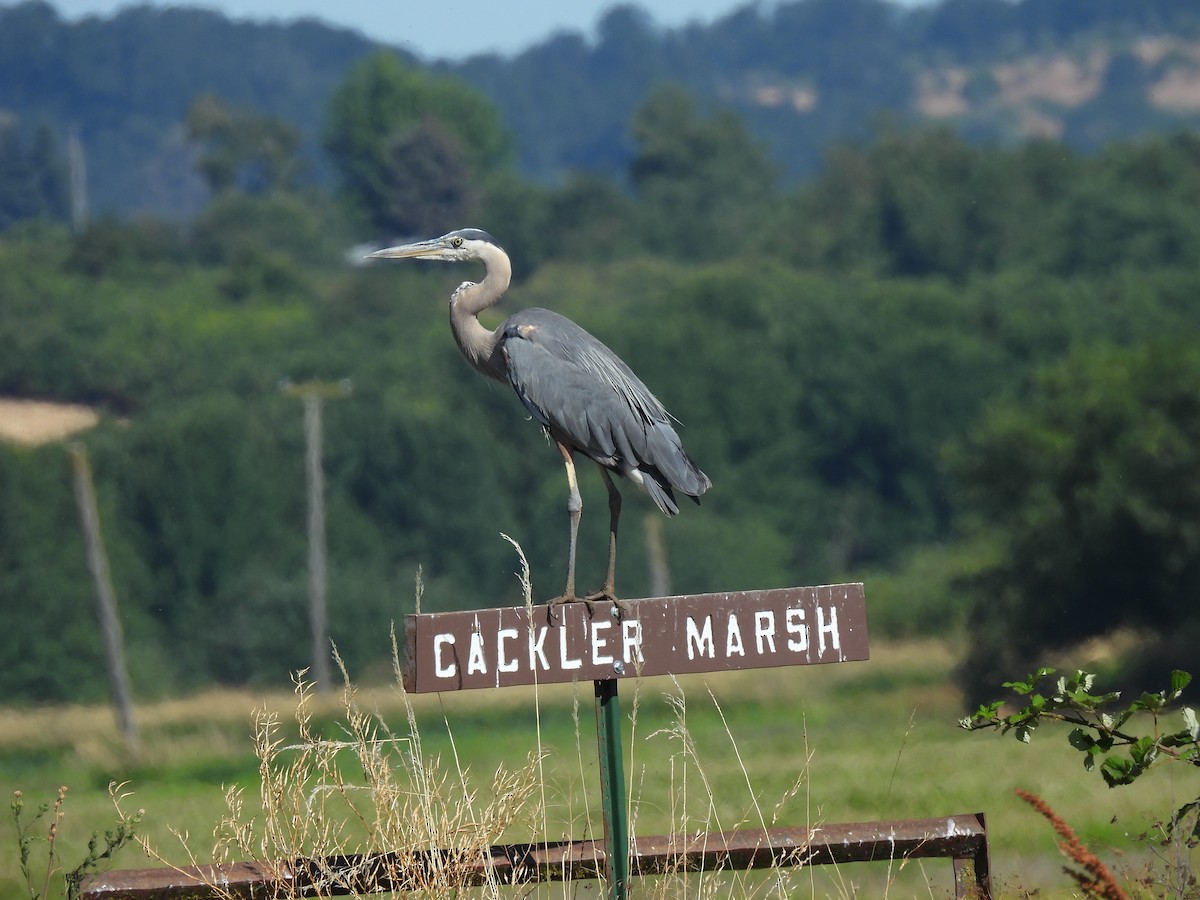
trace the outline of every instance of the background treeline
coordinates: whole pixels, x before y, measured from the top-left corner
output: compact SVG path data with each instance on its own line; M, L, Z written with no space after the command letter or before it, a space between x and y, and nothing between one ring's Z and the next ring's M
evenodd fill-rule
M868 140L833 144L813 177L792 185L739 115L709 108L680 85L655 89L626 122L632 152L618 177L579 172L548 185L522 177L500 112L471 87L383 51L357 62L332 93L321 138L336 194L305 180L302 136L278 117L207 94L194 97L186 118L186 151L208 199L194 220L93 220L71 231L50 189L45 209L0 233L0 394L88 402L107 413L89 443L136 687L144 693L280 678L307 663L302 416L280 380L353 380L354 393L325 407L333 637L356 674L388 664L387 626L411 608L420 566L425 610L517 602L516 557L501 532L519 540L531 560L536 593L549 597L563 574L566 505L560 463L512 397L470 371L448 337L444 301L469 272L423 264L364 266L355 243L474 224L489 228L513 254L517 276L505 308L544 305L577 319L627 359L680 419L689 450L715 482L703 506L662 525L673 590L687 592L866 579L874 635L961 635L966 688L989 690L1056 648L1117 630L1136 638L1126 666L1195 667L1200 627L1194 595L1200 547L1200 138L1189 132L1113 144L1086 156L1057 141L981 148L948 130L881 125ZM64 448L0 448L0 693L8 700L95 699L105 687ZM642 504L629 492L618 588L628 598L650 589ZM600 581L606 520L600 481L585 471L580 586Z
M882 0L792 0L746 6L710 23L663 30L637 5L613 6L591 35L559 33L512 57L489 55L425 66L475 87L494 104L514 138L514 158L521 175L547 185L576 169L623 179L636 145L626 126L652 90L667 83L682 84L704 109L733 108L789 179L816 171L831 140L867 138L883 112L904 124L944 122L969 139L1009 145L1032 136L1052 137L1078 150L1095 150L1113 139L1167 132L1200 124L1200 11L1192 0L954 0L907 9ZM298 132L309 179L326 186L334 173L320 150L325 113L333 92L352 66L378 48L366 36L311 21L283 24L236 23L203 8L131 6L111 17L65 22L42 0L0 6L0 133L16 128L27 146L42 127L61 141L74 134L81 149L89 207L100 214L142 212L179 219L198 213L206 198L183 127L196 94L206 92L285 121ZM0 154L0 222L4 217L6 167Z

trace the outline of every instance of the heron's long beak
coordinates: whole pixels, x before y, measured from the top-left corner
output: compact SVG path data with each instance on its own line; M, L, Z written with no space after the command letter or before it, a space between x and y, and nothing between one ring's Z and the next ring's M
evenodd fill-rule
M368 254L366 258L396 259L409 258L436 260L443 260L447 258L448 247L442 239L438 238L405 245L382 249Z

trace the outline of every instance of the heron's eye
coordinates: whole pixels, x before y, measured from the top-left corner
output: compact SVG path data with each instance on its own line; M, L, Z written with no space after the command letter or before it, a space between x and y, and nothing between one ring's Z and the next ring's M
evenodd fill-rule
M461 247L463 243L463 239L460 237L456 237L452 239L452 243L453 247L457 248Z

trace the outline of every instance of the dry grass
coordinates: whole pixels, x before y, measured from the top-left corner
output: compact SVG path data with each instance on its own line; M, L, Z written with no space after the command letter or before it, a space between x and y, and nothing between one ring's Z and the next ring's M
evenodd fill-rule
M458 811L494 842L579 839L601 835L591 683L408 697L394 683L335 695L223 692L141 707L143 761L136 769L119 762L121 743L108 709L0 710L0 785L24 789L31 803L51 798L61 782L73 786L61 838L66 859L78 853L91 831L109 828L114 816L105 785L129 779L134 803L148 810L139 832L150 835L165 861L177 865L213 859L213 825L223 820L221 853L259 859L305 843L277 806L276 843L263 843L267 834L260 785L275 785L269 795L306 814L318 773L335 765L347 787L344 795L323 789L327 827L340 811L354 817L341 833L342 848L415 846L406 835L379 827L373 834L400 844L372 844L374 800L407 796L380 775L368 784L360 757L388 762L396 785L418 774L407 757L417 745L432 796L423 801L436 828L452 832ZM1134 867L1143 848L1134 837L1171 805L1177 790L1168 773L1152 773L1144 789L1109 791L1083 770L1076 753L1051 734L1037 736L1034 747L959 731L954 724L962 710L947 675L957 658L949 645L928 642L876 647L869 663L633 681L622 684L631 831L642 836L760 825L796 826L985 811L989 814L994 870L1008 897L1038 888L1042 897L1070 896L1052 835L1030 822L1033 815L1011 792L1021 785L1048 799L1101 857ZM944 896L951 883L949 861L821 867L767 874L713 873L639 881L634 897L716 894L720 896ZM536 757L536 792L517 818L508 823L483 815L511 781ZM598 884L529 887L517 897L596 896ZM0 897L13 895L12 854L0 851ZM123 868L150 864L127 851L115 864ZM312 824L308 843L335 849ZM242 805L231 818L222 784ZM274 773L260 776L264 749ZM188 852L170 833L186 834Z
M413 696L391 683L365 689L347 685L341 694L218 692L140 707L143 752L137 767L125 762L110 710L84 707L0 711L0 788L23 788L31 802L52 797L62 782L73 786L60 839L66 859L114 821L106 784L129 779L135 804L148 810L141 827L166 865L234 857L273 860L351 852L449 847L463 860L493 843L593 838L601 835L590 683ZM1053 735L1038 736L1034 748L959 731L960 701L949 677L958 657L949 643L876 645L871 662L623 682L624 733L630 823L633 836L920 817L985 810L989 815L994 871L1003 896L1071 897L1053 839L1011 791L1021 785L1048 799L1100 856L1124 868L1139 864L1137 834L1172 804L1177 788L1155 772L1137 792L1107 790L1081 768L1077 754ZM942 897L951 887L948 860L743 872L683 873L636 881L633 897ZM431 885L429 896L599 897L603 887L593 881L510 888L495 884L456 892L452 856ZM0 897L13 895L12 853L0 852ZM126 853L115 864L125 868L149 864Z
M309 875L329 890L354 884L362 872L329 864L328 856L372 855L387 847L399 872L419 873L413 887L430 897L451 896L460 885L463 865L482 857L490 846L516 825L529 819L538 787L538 759L532 753L524 766L514 771L498 766L486 790L481 791L462 767L447 770L440 759L424 754L414 716L409 715L407 731L397 735L382 719L365 712L357 703L349 681L344 691L345 735L340 741L322 737L314 728L309 706L310 685L297 683L299 742L284 742L277 717L264 712L259 719L256 740L261 780L257 816L245 817L242 793L232 788L227 794L229 814L218 827L215 857L222 862L234 858L273 862L310 859Z
M518 767L497 766L488 784L482 786L464 764L449 719L443 714L449 757L426 751L412 696L403 690L399 653L393 633L394 693L406 725L395 731L379 712L367 712L339 657L344 680L336 739L315 724L312 684L297 678L293 720L298 739L287 740L278 711L263 707L256 715L254 747L259 771L259 796L254 804L236 787L225 790L227 812L215 829L216 842L211 854L196 854L184 833L178 835L190 865L248 859L272 866L301 862L310 882L295 895L339 895L380 876L429 898L458 898L467 887L480 896L577 896L579 886L569 883L514 888L502 884L486 866L484 884L472 887L467 877L489 859L491 846L503 842L551 842L594 830L594 809L582 784L592 767L585 750L578 692L572 687L573 747L560 756L543 743L541 690L536 684L530 689L537 723L533 748ZM785 795L774 802L768 816L715 693L707 691L746 790L745 811L732 821L721 814L729 801L708 776L708 762L688 730L688 698L680 682L672 678L673 690L664 695L672 721L648 735L646 746L667 745L668 753L651 753L670 772L666 804L672 837L733 829L749 823L765 828L775 824L787 803L802 792L806 773L803 768ZM640 882L638 897L793 897L804 865L764 873L674 871ZM627 787L631 838L635 837L642 808L640 793ZM643 683L638 680L629 722L636 748ZM630 754L636 782L645 783L649 767ZM170 859L146 840L145 851L165 866ZM546 764L556 756L554 771L568 776L558 780ZM231 896L218 884L211 885L215 896ZM528 604L531 594L526 567L523 579Z

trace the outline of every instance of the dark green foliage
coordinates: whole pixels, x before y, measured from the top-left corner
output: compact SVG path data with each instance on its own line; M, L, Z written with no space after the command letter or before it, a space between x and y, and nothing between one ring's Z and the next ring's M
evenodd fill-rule
M97 701L104 697L103 660L79 529L69 527L78 521L72 496L66 456L59 447L35 452L0 449L0 595L5 626L0 632L0 658L4 658L6 696L76 698Z
M25 140L17 128L0 117L0 232L21 220L34 219L66 220L69 210L67 164L55 144L50 130L43 124L29 140Z
M258 672L274 671L276 677L304 664L303 657L285 652L288 647L303 647L303 570L302 493L288 488L302 485L300 444L282 440L286 413L293 412L280 397L245 398L216 392L140 418L110 473L120 487L120 521L127 522L149 579L145 601L164 633L189 637L172 651L181 676L202 684L211 680L241 682ZM292 466L266 478L260 468L262 461L281 454L290 442Z
M471 210L474 184L502 165L507 159L509 140L492 106L483 97L457 79L431 76L387 52L378 52L356 65L332 98L324 145L339 174L341 189L351 209L380 237L407 236L420 227L444 232Z
M665 87L650 95L632 119L631 128L636 148L629 166L629 178L642 210L644 245L663 255L696 260L720 258L744 252L758 236L757 223L774 198L776 174L767 152L750 138L738 117L727 109L707 119L699 117L686 90Z
M1102 346L1087 349L1040 373L1025 397L995 406L983 425L957 452L957 469L969 492L970 508L981 517L1002 551L997 562L974 578L975 605L971 623L972 645L967 675L977 689L1002 674L1024 666L1046 647L1057 647L1127 625L1160 634L1155 666L1166 668L1195 660L1200 630L1193 589L1200 572L1200 455L1200 344L1195 330L1175 340L1156 340L1130 348Z
M300 143L300 134L280 119L230 109L215 96L205 95L198 98L190 108L187 121L189 138L203 148L195 166L215 196L237 189L248 194L261 194L295 189L303 166L297 155Z

